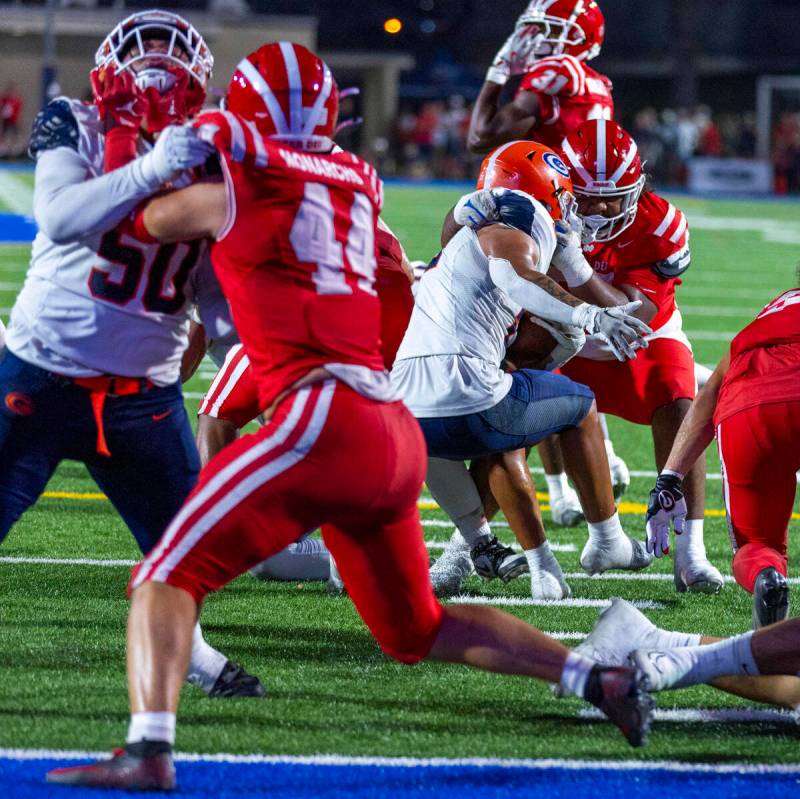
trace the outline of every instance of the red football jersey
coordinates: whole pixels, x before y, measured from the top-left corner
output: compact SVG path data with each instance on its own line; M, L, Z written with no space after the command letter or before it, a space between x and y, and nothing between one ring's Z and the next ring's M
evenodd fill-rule
M595 243L583 252L599 277L615 286L626 284L635 287L657 306L657 312L649 324L655 331L668 321L676 309L675 288L683 282L678 278L663 277L658 270L661 264L665 270L685 268L690 261L688 221L681 211L653 192L645 192L639 200L637 213L633 224L611 241Z
M223 126L222 133L214 139L222 154L228 194L229 218L211 251L214 267L231 308L234 323L248 354L258 387L260 408L268 408L276 397L316 366L342 364L384 374L380 348L380 308L374 285L376 265L376 224L382 201L382 187L374 168L351 153L318 154L301 151L259 136L252 124L228 114L210 114L195 124Z
M777 402L800 400L800 289L794 289L784 293L767 305L752 322L733 339L730 350L730 365L720 389L714 415L715 425L737 412L756 405Z
M564 138L586 120L599 118L612 119L614 110L611 81L574 57L567 54L540 59L522 81L518 90L533 92L537 96L540 107L540 118L538 124L527 134L530 138L553 148L559 148Z

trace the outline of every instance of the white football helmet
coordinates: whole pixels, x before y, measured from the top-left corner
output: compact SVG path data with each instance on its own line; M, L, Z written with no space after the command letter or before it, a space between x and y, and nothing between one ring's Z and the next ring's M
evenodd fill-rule
M112 65L117 73L130 68L134 73L137 86L142 90L153 87L163 94L170 90L176 81L176 75L166 67L178 67L185 70L205 89L211 76L213 67L213 57L201 34L182 17L172 12L156 9L133 13L117 25L102 42L95 55L95 63L98 68ZM164 51L146 51L145 41L158 38L166 43ZM131 57L131 51L135 48L138 52Z

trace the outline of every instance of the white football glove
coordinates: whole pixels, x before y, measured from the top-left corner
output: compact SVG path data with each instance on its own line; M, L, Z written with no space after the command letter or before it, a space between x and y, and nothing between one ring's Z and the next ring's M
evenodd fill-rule
M586 340L585 332L580 328L552 321L547 321L534 316L537 324L550 332L557 344L549 356L548 360L542 368L548 371L552 371L561 367L582 349Z
M647 551L659 557L669 553L670 535L670 523L674 526L676 534L683 534L687 510L687 506L682 489L682 475L668 470L663 470L657 479L655 487L650 492L646 518L647 540Z
M620 306L600 307L584 303L573 309L572 323L584 330L589 335L595 336L608 345L613 355L620 361L636 358L636 349L645 348L649 345L643 337L653 332L649 326L630 314L641 306L641 301L637 300Z
M580 230L577 230L562 220L555 222L556 238L557 242L555 251L551 262L562 274L569 288L573 288L587 283L595 272L583 254Z
M503 86L511 76L522 74L530 71L536 59L535 52L537 37L533 35L532 28L522 27L514 30L498 51L486 75L486 80Z
M159 134L154 147L142 160L142 171L148 181L152 180L159 185L173 181L185 170L202 165L215 150L214 146L199 138L196 130L189 126L168 126Z
M467 226L474 230L486 224L499 221L499 217L495 192L501 193L506 190L481 189L467 194L461 197L454 208L453 214L455 223L461 226Z

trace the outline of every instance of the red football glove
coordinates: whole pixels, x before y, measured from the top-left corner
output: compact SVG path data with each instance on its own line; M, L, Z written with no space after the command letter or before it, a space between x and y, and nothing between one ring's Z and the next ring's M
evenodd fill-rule
M184 124L188 118L196 114L200 109L205 101L206 91L197 79L193 78L185 69L179 67L171 66L167 70L176 76L176 82L166 93L162 94L154 87L149 87L144 93L147 104L147 128L150 133L158 133L168 126Z
M90 75L91 85L100 117L106 124L106 129L118 126L126 127L138 131L147 109L147 105L142 94L135 84L133 75L129 70L117 73L112 65L93 69Z

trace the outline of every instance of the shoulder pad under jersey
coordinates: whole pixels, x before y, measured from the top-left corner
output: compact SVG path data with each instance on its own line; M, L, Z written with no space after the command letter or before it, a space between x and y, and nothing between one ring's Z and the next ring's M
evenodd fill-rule
M78 124L69 102L63 98L58 98L48 103L37 115L34 120L28 152L31 158L35 158L42 152L60 147L68 147L78 152L79 146L79 133Z

